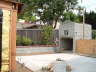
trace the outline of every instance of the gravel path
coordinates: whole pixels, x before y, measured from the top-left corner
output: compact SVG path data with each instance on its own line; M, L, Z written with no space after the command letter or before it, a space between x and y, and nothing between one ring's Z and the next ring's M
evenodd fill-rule
M73 70L71 71L74 72L96 72L96 58L87 57L83 56L81 56L74 54L60 53L61 54L56 53L58 54L51 54L39 55L25 56L17 56L16 59L18 61L21 63L24 63L25 65L26 66L30 69L34 71L36 71L42 68L43 67L44 67L55 61L57 58L60 58L64 60L69 64L72 65Z

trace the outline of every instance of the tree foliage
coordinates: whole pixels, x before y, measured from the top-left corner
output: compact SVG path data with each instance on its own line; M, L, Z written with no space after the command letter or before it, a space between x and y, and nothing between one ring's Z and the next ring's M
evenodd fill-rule
M96 31L92 31L92 38L95 39L96 39Z
M82 22L82 16L80 15L76 15L76 14L72 12L68 12L64 14L64 16L63 21L68 20L79 23Z
M96 29L96 12L93 11L89 13L87 12L85 12L85 21L87 24L91 24L93 29Z
M52 38L53 34L53 27L49 25L44 25L42 28L42 44L47 44L47 45L51 43L53 42L49 40L53 39Z
M21 2L23 2L25 4L24 9L23 17L21 18L25 18L23 19L27 20L25 19L30 20L31 16L35 16L33 15L40 17L40 20L44 21L42 22L49 24L50 25L54 24L52 23L55 22L54 29L56 27L57 21L62 20L60 19L64 19L64 15L68 13L66 12L68 12L72 11L75 7L77 3L77 0L21 0Z

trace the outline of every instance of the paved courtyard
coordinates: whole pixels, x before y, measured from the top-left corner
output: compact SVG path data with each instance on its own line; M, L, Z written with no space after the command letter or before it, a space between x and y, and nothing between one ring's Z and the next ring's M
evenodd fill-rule
M55 61L57 58L61 58L61 59L66 61L68 64L72 65L72 70L73 68L72 72L96 72L96 58L87 57L83 56L81 56L74 54L62 53L58 53L56 54L52 54L38 55L24 56L17 56L16 59L18 61L21 63L24 63L25 66L34 71L37 71L43 67L44 67Z

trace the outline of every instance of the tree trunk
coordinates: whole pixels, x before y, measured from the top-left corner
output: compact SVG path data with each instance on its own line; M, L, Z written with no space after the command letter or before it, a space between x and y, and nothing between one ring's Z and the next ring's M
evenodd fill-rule
M54 30L56 28L58 19L56 19L55 21Z

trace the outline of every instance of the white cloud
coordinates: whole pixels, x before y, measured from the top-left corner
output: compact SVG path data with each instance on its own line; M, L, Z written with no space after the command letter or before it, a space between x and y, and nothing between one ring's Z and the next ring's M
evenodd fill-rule
M92 12L92 10L95 11L96 11L96 0L82 0L82 2L81 4L81 0L78 0L79 4L80 5L84 7L85 7L88 12L91 10Z

